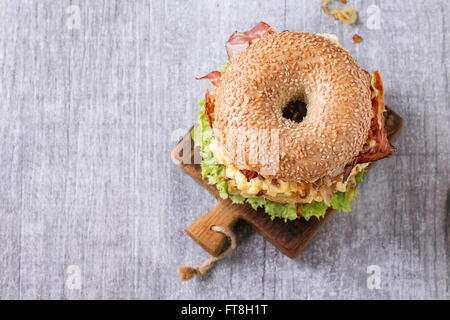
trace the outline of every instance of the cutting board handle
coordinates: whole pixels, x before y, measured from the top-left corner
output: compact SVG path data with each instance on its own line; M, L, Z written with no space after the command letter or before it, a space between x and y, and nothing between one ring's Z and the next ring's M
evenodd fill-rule
M185 228L185 232L204 249L213 256L218 256L221 252L226 242L226 236L221 233L216 232L210 229L213 225L229 228L230 230L234 227L240 217L232 212L236 211L233 208L234 204L229 200L219 200L214 208L206 214L198 219L189 226Z

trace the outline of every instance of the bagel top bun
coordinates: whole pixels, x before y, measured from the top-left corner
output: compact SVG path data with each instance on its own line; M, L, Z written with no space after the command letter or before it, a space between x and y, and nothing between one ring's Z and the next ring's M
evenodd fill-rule
M311 183L322 177L329 175L352 162L362 149L367 139L373 115L371 104L370 75L358 65L347 51L334 41L324 36L301 32L282 32L269 35L255 42L233 60L230 66L222 75L218 86L211 92L209 99L213 106L212 116L214 137L224 148L228 156L239 168L252 170L267 178L274 178L286 181ZM288 103L296 100L300 100L307 104L307 114L300 123L283 117L283 109Z

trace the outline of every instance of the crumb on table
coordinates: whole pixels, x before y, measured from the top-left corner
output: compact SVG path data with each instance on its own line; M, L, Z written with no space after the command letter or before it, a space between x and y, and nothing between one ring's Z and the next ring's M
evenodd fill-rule
M362 41L362 37L357 34L354 34L352 38L355 43L360 43Z

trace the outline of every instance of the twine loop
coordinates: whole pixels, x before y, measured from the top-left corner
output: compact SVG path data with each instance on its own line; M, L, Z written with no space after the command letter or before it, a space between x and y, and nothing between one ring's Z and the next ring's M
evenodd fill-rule
M218 232L223 234L229 238L231 243L229 247L218 256L210 256L202 265L190 266L185 266L177 268L178 273L180 273L180 280L185 281L189 280L196 276L202 276L206 274L214 265L218 261L224 258L233 251L236 247L236 237L230 228L221 226L212 226L211 229L213 231Z

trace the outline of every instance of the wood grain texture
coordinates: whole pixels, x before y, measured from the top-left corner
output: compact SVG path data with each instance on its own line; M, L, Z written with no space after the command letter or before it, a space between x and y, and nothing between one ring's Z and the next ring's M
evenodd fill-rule
M173 0L98 0L44 1L23 0L0 2L0 298L30 299L121 298L160 299L201 298L304 299L450 298L450 178L449 36L449 1L429 0L382 1L378 0L351 1L359 11L359 25L346 26L323 14L318 0L255 1ZM351 214L335 214L297 259L291 261L244 224L236 225L239 247L202 279L180 284L175 267L203 261L205 252L184 234L184 227L214 206L215 199L169 160L170 150L195 121L198 104L208 84L193 79L223 64L226 59L224 42L235 29L246 30L262 19L278 30L284 29L334 33L365 69L381 71L386 89L386 102L404 118L406 126L396 143L397 153L373 168L363 183ZM370 264L381 268L381 290L369 290L366 284ZM70 264L80 267L81 290L71 288L66 283ZM80 28L68 29L69 5L80 8ZM380 8L380 29L369 29L367 25L372 13L371 4ZM355 45L351 39L354 32L362 36L363 42Z

